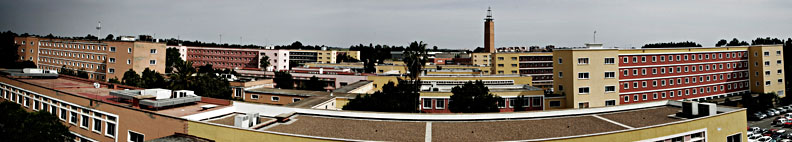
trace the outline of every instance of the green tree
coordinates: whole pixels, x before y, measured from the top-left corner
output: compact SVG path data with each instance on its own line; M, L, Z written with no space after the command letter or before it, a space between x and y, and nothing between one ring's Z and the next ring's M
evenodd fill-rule
M113 40L114 39L114 35L113 34L109 34L103 39L106 40Z
M327 86L326 84L319 80L319 78L315 76L312 76L309 80L305 82L301 88L305 90L322 91L327 91L323 88Z
M737 38L733 38L726 46L745 46L750 45L747 42L738 40Z
M528 101L527 100L523 95L521 95L514 99L514 104L511 105L514 107L514 111L517 112L521 111L525 111L525 110L524 106L526 105Z
M423 68L428 60L428 57L426 49L427 44L423 43L422 41L420 42L414 41L407 47L404 53L404 61L407 66L408 72L408 77L412 80L418 80L418 78L421 73Z
M267 70L267 68L271 65L270 63L270 59L267 55L263 55L260 60L259 62L260 66L263 70Z
M473 113L484 112L499 112L498 104L497 104L501 97L490 94L488 89L481 80L479 80L474 83L472 82L468 82L461 86L452 87L452 91L453 95L449 99L454 100L449 103L449 108L451 112Z
M722 39L718 41L715 46L717 47L721 47L722 46L727 45L728 41L724 39Z
M125 72L122 78L122 84L130 86L134 86L139 87L141 86L141 79L140 75L135 72L134 70L130 69L129 70Z
M175 62L182 61L183 61L180 56L179 49L175 48L169 48L167 49L166 50L166 73L172 73L173 67ZM110 36L112 35L107 35Z
M118 79L118 78L113 77L115 78L111 78L107 81L110 83L121 84L121 83Z
M77 76L77 73L73 70L68 68L64 65L59 69L58 73L60 74L72 76Z
M84 70L84 68L83 68L79 70L77 70L76 75L78 77L87 79L89 78L89 74Z
M382 91L378 91L372 94L368 95L358 95L343 107L344 110L373 111L384 112L417 112L416 108L417 100L418 96L419 96L418 92L413 91L417 86L408 83L404 80L399 79L399 83L398 87L394 82L389 82L383 86Z
M170 74L170 79L167 83L168 89L177 90L190 90L195 91L196 94L200 96L207 97L223 99L231 99L232 93L229 82L220 77L215 75L215 73L219 73L210 66L200 66L203 70L203 72L196 72L196 70L193 66L191 62L178 61L174 63L174 73Z
M16 66L17 62L20 58L18 54L19 49L19 45L15 44L14 39L14 37L18 36L17 34L10 31L8 31L0 33L0 68L16 68Z
M276 85L275 86L276 88L287 89L293 89L294 87L294 80L291 74L287 72L282 72L278 71L280 72L275 72L275 76L273 80L273 81Z
M26 112L20 105L7 101L2 101L0 104L0 126L0 135L4 136L5 141L21 142L34 141L54 142L73 141L75 136L69 132L69 127L65 125L54 115L46 111Z
M167 88L165 80L162 74L159 73L155 71L148 68L147 68L142 72L141 81L141 86L139 87L146 88Z
M701 47L701 45L695 42L689 41L685 41L683 42L676 42L660 43L645 44L642 48L665 48L684 47Z

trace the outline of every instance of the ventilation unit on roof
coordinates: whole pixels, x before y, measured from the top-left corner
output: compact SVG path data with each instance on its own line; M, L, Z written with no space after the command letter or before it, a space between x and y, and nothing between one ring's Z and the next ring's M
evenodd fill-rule
M686 101L682 102L682 109L681 111L676 113L676 117L689 118L694 118L707 116L711 116L717 114L717 108L716 104L710 103L702 103L690 101Z

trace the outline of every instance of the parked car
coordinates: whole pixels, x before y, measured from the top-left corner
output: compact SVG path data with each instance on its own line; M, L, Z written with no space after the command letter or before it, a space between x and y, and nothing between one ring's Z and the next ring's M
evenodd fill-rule
M767 117L766 114L765 114L761 112L755 112L757 113L750 114L748 115L748 119L753 120L759 120L763 119Z
M761 128L757 127L750 127L750 130L748 131L754 132L754 133L761 130Z
M781 126L784 127L788 128L792 128L792 120L788 119L786 119L786 120L782 122Z
M788 111L786 108L782 107L778 107L774 109L778 111L780 112L783 113L789 112Z
M764 113L768 116L767 117L775 116L776 115L774 111L770 110L766 110Z
M760 134L754 134L747 137L750 139L757 139L763 136Z
M789 120L788 119L781 117L779 117L775 119L771 122L771 125L782 125L785 120Z
M782 116L788 119L792 119L792 113L787 113Z
M775 115L779 115L782 113L778 110L773 108L768 109L774 112L773 113L777 114Z
M778 141L779 142L792 142L792 140L788 139L790 138L786 138Z
M769 136L762 136L764 137L761 137L755 140L758 142L768 142L772 141L772 138Z
M792 134L784 134L780 136L779 135L779 139L792 139Z

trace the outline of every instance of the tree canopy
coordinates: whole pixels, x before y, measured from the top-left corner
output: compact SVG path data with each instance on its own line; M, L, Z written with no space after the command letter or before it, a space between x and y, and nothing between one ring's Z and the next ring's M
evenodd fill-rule
M263 55L260 60L259 62L260 66L263 70L267 70L267 69L270 65L270 61L269 56L265 55Z
M0 33L0 68L36 68L35 62L29 61L19 61L20 57L18 54L19 46L14 43L14 37L18 36L17 34L10 31Z
M383 64L386 59L390 59L392 55L391 55L390 51L403 51L404 47L400 46L380 45L381 44L374 45L372 42L368 45L361 44L357 45L353 45L349 47L349 50L354 51L360 51L360 61L364 62L364 72L369 73L375 73L375 63Z
M293 89L294 87L294 79L293 79L291 74L287 72L275 72L275 75L273 81L276 85L275 86L276 88L287 89Z
M354 99L350 100L343 108L345 110L371 111L386 112L417 112L418 101L419 93L415 91L417 86L411 84L403 80L399 79L399 83L398 87L394 82L389 82L383 86L382 85L382 90L369 95L359 95Z
M422 70L428 60L428 57L426 49L427 44L426 44L421 41L422 42L413 41L406 49L404 53L404 61L407 66L408 72L408 77L413 80L417 80L419 75L422 73Z
M300 88L300 89L304 90L321 91L327 91L323 88L327 86L328 85L319 80L319 78L315 76L312 76L309 80L304 83L303 84Z
M676 42L658 43L653 43L644 45L642 48L665 48L684 47L702 47L701 45L695 42L691 41L686 41L682 42Z
M450 97L449 108L451 112L473 113L484 112L499 112L498 104L497 103L501 98L501 97L490 94L488 89L481 80L479 80L474 83L470 81L460 86L453 87L452 90L453 95Z
M172 73L174 63L178 61L183 61L180 56L179 49L175 48L170 48L166 49L166 73Z
M21 142L36 141L53 142L74 141L75 136L69 132L69 127L65 125L54 115L46 111L26 112L20 105L7 101L2 101L0 104L0 126L0 133L6 141Z

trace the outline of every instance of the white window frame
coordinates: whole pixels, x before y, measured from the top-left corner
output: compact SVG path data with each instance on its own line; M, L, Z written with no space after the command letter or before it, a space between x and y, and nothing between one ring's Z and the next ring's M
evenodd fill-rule
M144 142L145 140L145 134L130 130L128 130L128 131L127 135L128 133L127 140L129 142L133 142L131 139L131 133L135 133L143 136Z
M578 79L589 79L590 77L590 73L588 72L579 72L578 75ZM582 75L585 75L585 78L582 78Z
M586 86L582 86L584 87L579 87L578 90L578 94L590 94L590 87ZM580 93L581 89L585 89L588 91L585 93L581 92Z
M271 96L271 101L277 102L281 99L280 98L279 96Z

